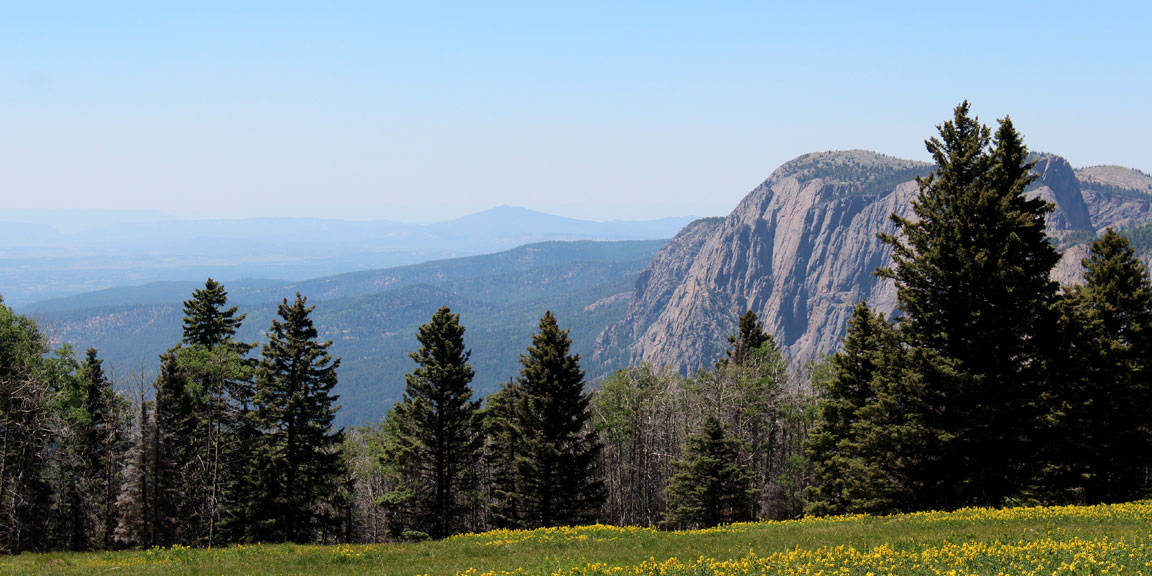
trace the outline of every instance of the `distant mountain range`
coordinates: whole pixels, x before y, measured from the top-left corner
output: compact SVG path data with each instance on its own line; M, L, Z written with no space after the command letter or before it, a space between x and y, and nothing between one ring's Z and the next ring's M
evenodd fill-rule
M147 211L80 211L74 210L0 211L0 291L9 305L20 306L43 300L124 285L201 280L209 275L225 282L251 277L298 280L361 270L369 270L453 257L491 253L534 242L589 240L607 241L669 238L693 218L682 217L648 221L599 222L566 218L516 207L504 206L444 222L424 225L387 221L359 221L300 218L263 218L224 220L182 220Z

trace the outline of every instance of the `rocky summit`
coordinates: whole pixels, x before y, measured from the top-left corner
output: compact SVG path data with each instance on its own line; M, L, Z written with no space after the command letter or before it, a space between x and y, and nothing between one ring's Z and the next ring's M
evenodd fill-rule
M911 216L911 204L919 189L915 177L928 175L934 166L861 150L810 153L784 164L750 194L725 219L706 219L690 224L660 251L639 278L624 317L601 333L596 346L596 355L625 354L630 360L691 372L719 359L741 313L754 310L797 366L836 350L853 305L862 299L881 311L891 312L897 303L893 283L877 278L872 272L891 263L891 250L877 239L877 232L896 233L891 215ZM1078 283L1088 243L1102 229L1138 230L1152 223L1152 178L1137 171L1108 165L1075 170L1063 157L1039 153L1033 157L1037 179L1028 190L1054 204L1048 220L1048 234L1065 255L1052 276L1063 284Z

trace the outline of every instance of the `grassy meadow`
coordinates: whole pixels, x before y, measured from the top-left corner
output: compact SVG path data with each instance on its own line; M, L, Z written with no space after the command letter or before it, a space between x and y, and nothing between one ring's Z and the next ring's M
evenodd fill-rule
M738 524L698 531L665 532L648 528L596 526L461 535L438 542L340 546L241 545L215 550L178 548L122 552L32 554L0 558L0 574L235 575L371 574L388 575L645 575L737 575L754 574L883 576L888 575L1152 574L1152 502L1085 507L1045 507L1002 509L967 509L949 513L931 512L884 517L852 516Z

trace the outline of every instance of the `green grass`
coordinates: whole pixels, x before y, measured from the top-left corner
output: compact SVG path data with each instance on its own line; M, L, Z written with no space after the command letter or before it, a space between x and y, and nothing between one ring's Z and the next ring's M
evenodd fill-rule
M502 531L456 537L440 542L339 546L254 545L212 550L164 549L130 552L29 554L0 559L0 574L255 574L385 574L389 575L514 573L523 574L712 574L800 574L817 572L849 574L933 574L955 569L958 574L1010 574L1038 570L1037 574L1068 573L1152 573L1152 502L1108 506L1037 508L994 510L973 509L950 513L925 513L885 517L862 516L744 524L691 532L664 532L648 529L599 526L531 531Z

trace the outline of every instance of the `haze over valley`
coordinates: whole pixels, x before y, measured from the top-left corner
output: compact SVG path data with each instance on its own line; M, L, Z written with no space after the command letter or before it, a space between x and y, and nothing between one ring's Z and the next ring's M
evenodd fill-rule
M0 210L0 291L8 304L19 307L36 302L100 289L162 281L192 281L212 277L222 281L259 278L297 281L347 272L382 268L446 258L491 253L533 242L559 240L637 240L670 238L692 217L675 217L646 221L589 221L556 216L518 207L503 206L451 220L429 224L310 218L264 218L208 220L180 219L154 211L72 210Z

